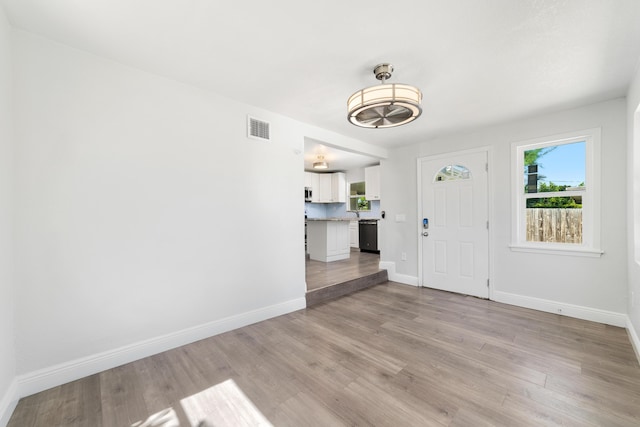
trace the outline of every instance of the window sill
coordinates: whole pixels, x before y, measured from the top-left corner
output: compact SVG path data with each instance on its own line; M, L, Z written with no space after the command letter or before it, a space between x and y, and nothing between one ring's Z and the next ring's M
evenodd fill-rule
M518 245L508 245L512 252L521 252L567 256L586 257L599 258L604 253L602 250L581 248L546 247Z

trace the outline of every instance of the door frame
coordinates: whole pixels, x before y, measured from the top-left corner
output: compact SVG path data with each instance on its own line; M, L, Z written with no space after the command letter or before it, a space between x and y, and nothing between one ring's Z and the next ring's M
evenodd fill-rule
M428 156L418 157L416 162L417 174L417 184L416 227L416 234L418 250L418 287L424 287L423 280L423 262L422 227L421 218L423 202L422 181L422 175L421 162L426 161L437 160L454 156L481 153L486 153L487 165L487 215L489 223L488 238L487 242L488 258L489 291L488 294L490 300L494 299L493 295L494 291L493 274L493 239L494 241L493 224L495 223L493 215L493 169L492 165L493 155L493 148L489 145L476 148L442 153Z

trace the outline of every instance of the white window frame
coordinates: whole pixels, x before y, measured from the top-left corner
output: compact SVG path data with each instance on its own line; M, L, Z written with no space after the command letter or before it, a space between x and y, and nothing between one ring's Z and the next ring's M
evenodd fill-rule
M601 128L595 128L566 133L511 143L512 185L512 243L509 248L513 251L578 256L599 257L604 252L600 249L601 209L601 169L600 165L601 153ZM585 163L585 190L580 192L583 198L583 207L582 214L583 218L582 243L526 242L526 202L527 196L524 190L523 178L524 164L524 152L534 149L573 143L585 141L586 158ZM544 193L545 197L555 195Z

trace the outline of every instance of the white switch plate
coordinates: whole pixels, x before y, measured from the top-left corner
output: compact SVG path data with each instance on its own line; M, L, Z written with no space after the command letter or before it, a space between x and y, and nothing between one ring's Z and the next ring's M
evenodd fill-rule
M407 256L406 252L402 252L401 255L401 259L402 261L406 261L407 260Z

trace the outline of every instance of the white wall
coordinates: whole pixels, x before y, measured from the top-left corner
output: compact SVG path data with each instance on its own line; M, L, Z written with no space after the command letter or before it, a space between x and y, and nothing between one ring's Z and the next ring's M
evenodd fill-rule
M639 67L627 95L627 126L628 130L627 151L627 164L628 168L627 187L627 198L629 202L627 207L628 247L628 304L627 308L630 321L629 329L632 333L632 338L640 360L640 341L638 337L640 330L640 209L640 112L636 113L640 105L640 69Z
M304 136L367 150L367 145L166 79L145 73L21 32L14 33L15 163L11 162L10 64L6 21L0 23L0 216L0 394L9 388L17 370L21 378L65 364L236 316L304 300L302 154ZM549 300L617 313L626 312L627 266L625 215L625 157L628 148L625 144L625 100L608 102L438 139L393 150L382 163L382 209L387 210L381 237L383 261L394 263L399 274L408 278L417 276L416 157L481 146L492 146L492 275L494 291ZM510 176L510 142L602 125L603 178L602 245L606 255L599 259L543 256L510 252L510 190L504 187ZM246 113L271 121L274 140L268 144L245 138ZM14 175L15 262L10 247L12 222L11 169ZM638 266L631 262L629 283L638 296ZM639 77L628 101L640 100ZM629 311L637 329L640 321L638 308ZM406 213L407 222L395 223L395 213ZM17 345L14 358L14 311ZM400 252L408 253L408 261L400 261ZM534 265L548 266L543 272Z
M11 105L12 95L11 83L12 79L12 64L10 40L10 28L3 10L0 6L0 425L4 425L7 416L15 404L14 394L12 390L16 374L15 361L14 328L14 299L12 215L12 202L13 142Z
M239 317L245 321L304 306L303 140L305 136L365 147L362 143L313 127L60 45L24 32L15 31L16 188L16 325L18 372L23 383L37 382L61 367L74 372L21 389L29 393L84 372L71 366L124 348L130 356L136 352L127 347L165 336L167 340L145 349L161 351L172 342L172 335L210 325L237 326ZM273 139L271 144L246 138L246 114L271 121ZM207 326L200 332L184 335L193 338L217 330Z
M384 195L381 208L387 211L387 219L383 223L382 262L394 263L397 273L417 280L418 269L417 248L418 243L416 193L416 159L424 156L480 147L491 147L491 175L490 190L492 194L490 242L491 247L492 289L494 298L522 303L545 302L536 308L549 308L558 302L558 307L574 308L584 314L583 307L591 314L603 311L601 321L613 319L618 324L626 312L626 291L627 285L626 262L626 171L626 140L625 99L611 101L487 128L472 133L451 135L391 151L388 159L382 162L382 191ZM602 127L602 248L606 253L599 259L511 252L508 247L511 237L511 183L510 146L512 142L595 127ZM406 214L407 222L397 223L393 219L398 212ZM400 261L400 252L407 252L408 261Z
M302 150L302 136L283 132L283 122L247 106L210 96L185 85L143 73L24 33L16 33L16 115L18 146L16 153L16 181L19 191L16 208L17 344L19 357L18 372L24 373L257 309L304 297L304 265L289 262L284 269L282 260L303 257L301 184L303 177L302 157L292 149ZM272 121L274 141L270 144L246 138L246 113ZM268 250L277 241L278 251Z

